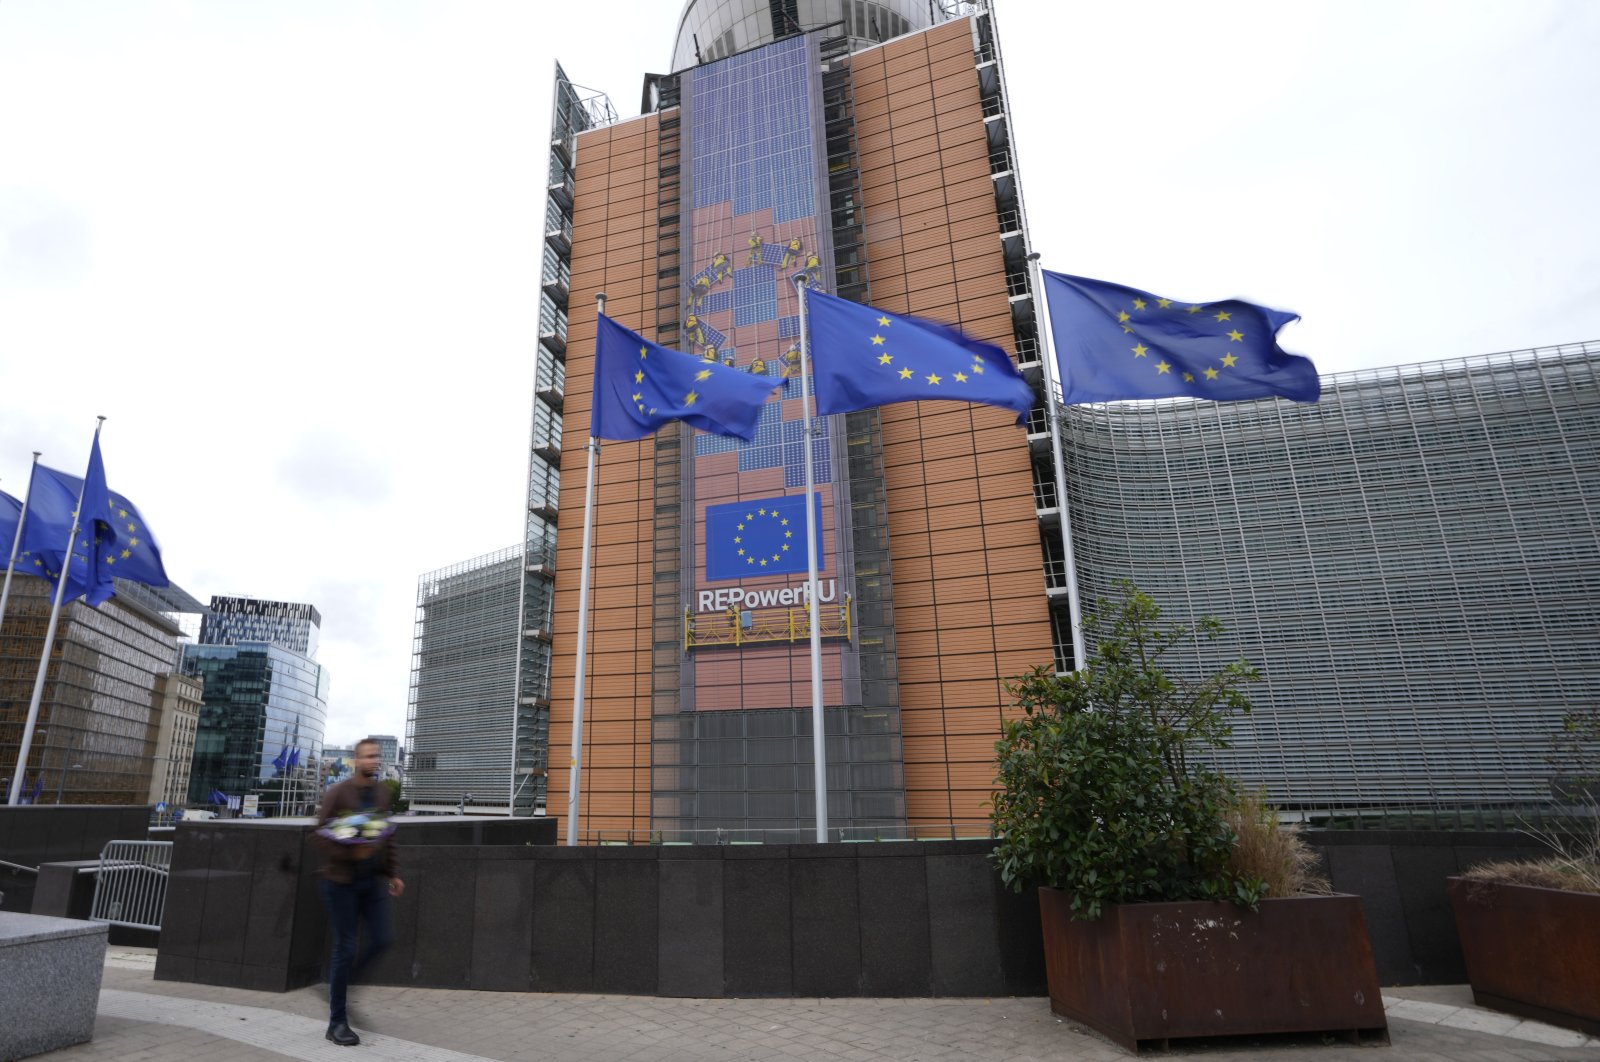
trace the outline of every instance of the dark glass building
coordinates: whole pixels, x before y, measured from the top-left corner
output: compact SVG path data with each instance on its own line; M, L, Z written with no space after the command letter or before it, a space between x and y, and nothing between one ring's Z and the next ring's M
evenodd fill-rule
M328 675L325 668L295 646L315 646L320 619L312 605L235 598L213 598L213 608L202 627L202 644L184 647L183 672L199 679L204 687L188 793L191 805L206 805L216 792L231 798L257 795L261 812L267 815L297 814L308 810L320 793L318 765L322 757L327 715ZM209 639L228 639L223 645Z

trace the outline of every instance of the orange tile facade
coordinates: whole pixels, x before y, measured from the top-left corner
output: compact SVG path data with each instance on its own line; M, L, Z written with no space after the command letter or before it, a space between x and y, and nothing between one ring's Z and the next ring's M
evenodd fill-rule
M993 746L1007 708L1004 678L1053 659L1027 443L1009 411L954 403L905 403L880 409L889 520L907 811L911 823L982 822L993 781ZM1011 320L969 21L958 20L854 56L852 70L871 302L884 310L934 317L1011 349ZM587 434L593 359L595 294L607 293L606 314L648 336L653 328L657 239L655 166L657 121L653 115L583 134L578 138L566 386L551 722L550 810L565 831ZM598 483L580 823L584 831L649 830L653 440L603 445Z

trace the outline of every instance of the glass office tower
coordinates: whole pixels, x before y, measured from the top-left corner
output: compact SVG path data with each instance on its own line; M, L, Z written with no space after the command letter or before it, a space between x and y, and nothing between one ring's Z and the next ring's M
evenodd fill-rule
M189 804L201 806L213 803L215 794L238 800L256 795L262 814L273 816L308 813L322 791L319 767L323 752L328 706L329 676L325 668L295 646L315 647L320 617L311 605L240 598L212 598L212 609L202 626L202 644L184 646L183 672L201 680L203 692L188 793Z

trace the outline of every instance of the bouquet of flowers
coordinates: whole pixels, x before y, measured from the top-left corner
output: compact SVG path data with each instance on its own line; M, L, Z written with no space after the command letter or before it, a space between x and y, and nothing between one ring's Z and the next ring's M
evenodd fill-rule
M317 831L318 835L343 845L375 844L387 838L395 827L390 820L376 813L355 812L335 818Z

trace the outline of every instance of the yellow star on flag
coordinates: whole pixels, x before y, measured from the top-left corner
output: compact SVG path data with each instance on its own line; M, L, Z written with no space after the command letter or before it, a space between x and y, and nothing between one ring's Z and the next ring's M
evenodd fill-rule
M1133 302L1135 309L1142 310L1146 309L1146 303L1141 299L1135 298Z
M1169 308L1172 300L1164 298L1157 298L1157 304L1159 308Z
M1213 318L1219 322L1231 320L1231 313L1227 311L1219 311Z
M899 371L899 375L901 379L911 379L913 375L912 370L905 368Z
M1241 332L1235 330L1229 332L1227 334L1231 340L1237 342L1242 341L1243 336Z
M1164 361L1162 361L1157 363L1158 374L1168 374L1171 368L1170 364Z
M928 383L931 385L938 385L941 381L941 377L936 374L929 374L926 378Z
M1145 347L1142 343L1130 348L1136 357L1142 358L1147 355L1149 348Z
M1215 380L1219 374L1215 368L1208 367L1204 371L1205 375L1208 380Z
M708 378L711 374L711 370L706 369L700 371L695 378L698 381L702 381Z
M699 397L697 392L691 390L685 397L684 402L685 406L691 406L695 404Z
M888 327L891 323L890 317L884 316L880 316L878 319L878 324L882 327Z
M886 352L878 358L879 364L886 365L891 364L893 359L892 356Z
M884 345L885 339L880 335L874 335L871 339L872 345Z
M1231 353L1223 356L1221 360L1225 367L1233 367L1238 359L1237 356L1231 354Z

